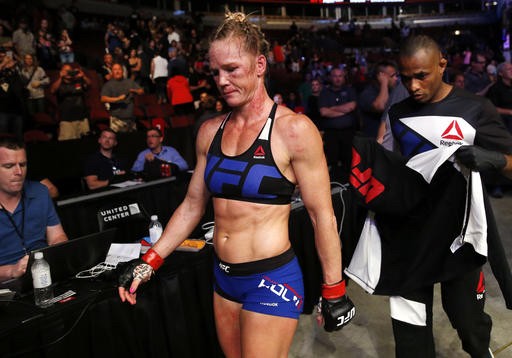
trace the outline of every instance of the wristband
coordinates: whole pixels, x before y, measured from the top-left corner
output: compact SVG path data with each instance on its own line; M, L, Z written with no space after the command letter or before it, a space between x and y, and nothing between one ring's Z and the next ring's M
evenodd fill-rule
M154 271L155 271L163 265L164 261L164 260L155 250L151 249L150 249L142 256L142 260L152 267Z
M334 299L339 298L345 295L346 291L345 281L343 280L342 280L339 282L331 285L325 284L322 285L322 297L326 299Z

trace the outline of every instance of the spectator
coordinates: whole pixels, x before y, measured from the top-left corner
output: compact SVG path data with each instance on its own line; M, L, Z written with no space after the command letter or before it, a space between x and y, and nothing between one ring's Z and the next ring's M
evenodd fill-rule
M61 30L60 38L57 44L60 60L61 63L73 63L74 61L74 54L72 46L73 44L67 29L62 29L64 30Z
M130 79L123 78L123 65L116 63L112 67L112 77L108 82L104 84L101 90L101 102L107 104L108 104L111 116L110 121L110 128L117 132L131 132L136 130L136 125L134 113L134 95L139 95L144 93L144 90L137 83Z
M112 72L113 58L111 54L110 53L106 53L103 57L103 63L99 69L98 71L102 78L103 82L105 82L109 81L112 77Z
M140 79L142 63L142 59L139 56L136 49L133 47L130 51L129 56L127 62L128 62L129 72L130 79L140 84Z
M180 42L180 36L173 25L169 25L167 28L167 41L170 45L174 40L178 45Z
M48 20L43 18L41 21L40 27L37 32L36 45L36 50L37 56L41 65L45 69L53 69L55 66L55 60L54 55L57 52L55 46L55 40L50 32L49 33Z
M20 277L27 271L28 252L61 242L66 241L67 237L61 225L52 201L45 186L37 182L26 180L27 162L26 153L23 142L10 137L0 138L0 213L3 217L0 221L0 281Z
M188 72L188 65L186 60L182 56L178 55L178 50L174 47L170 47L168 50L168 77L172 77L176 75L180 75L187 76Z
M114 150L118 143L116 134L112 129L108 128L103 130L102 130L98 139L99 146L99 150L86 159L84 167L84 179L89 190L93 190L105 187L113 183L122 181L127 178L126 173L128 166L126 160L117 156L114 152Z
M188 78L182 75L175 75L168 80L167 85L167 94L170 102L174 109L175 115L180 116L192 116L195 111L193 97L191 93Z
M64 64L61 68L58 78L50 85L50 93L56 95L59 109L59 133L58 140L63 140L78 139L85 135L89 134L90 130L88 116L88 111L85 102L85 95L91 83L90 79L87 77L81 68L74 69L70 64Z
M158 104L167 103L166 87L168 76L168 61L157 51L151 63L150 72L150 77L155 85L155 90L157 97Z
M469 69L465 73L465 89L473 93L478 95L485 96L492 83L486 70L486 58L484 54L477 52L473 52L471 55L471 60Z
M175 175L177 172L188 170L188 164L175 148L163 145L163 135L159 128L154 127L147 130L146 135L147 140L146 141L148 148L139 153L131 169L133 172L138 173L144 178L149 179L153 179L161 176L161 164L170 164L171 175Z
M18 29L13 32L12 39L13 44L17 55L21 57L27 54L36 55L35 39L33 34L28 27L28 23L26 19L22 18L18 24Z
M381 121L382 115L389 104L390 94L397 84L398 74L396 64L386 60L376 63L374 73L370 82L359 95L357 104L362 121L363 131L366 136L376 139Z
M313 79L311 82L311 93L308 98L307 107L307 111L306 115L314 122L318 128L320 124L321 115L319 109L319 97L322 90L322 86L321 82L317 79Z
M5 48L0 48L0 133L9 133L14 134L17 138L21 139L23 135L23 124L25 109L23 102L23 84L16 70L17 62L10 56L6 52Z
M460 72L456 72L453 76L453 78L452 85L459 88L464 89L465 85L465 78L464 74Z
M274 103L275 103L282 106L286 106L286 103L285 105L283 97L281 93L275 93L273 97L273 99Z
M330 167L331 173L331 179L343 182L347 182L350 165L352 139L357 128L357 118L355 112L357 106L356 101L356 93L352 88L346 85L345 70L336 66L331 71L329 76L331 82L330 86L323 88L319 98L319 108L322 118L320 121L320 129L324 131L325 149L327 162Z
M512 133L512 64L509 62L502 62L497 68L498 79L496 83L491 86L487 94L487 96L496 107L508 130Z
M29 115L32 115L36 113L41 113L45 111L45 98L44 87L50 84L50 80L43 68L37 65L37 61L32 54L26 54L24 57L24 61L20 71L21 78L26 90L26 94L25 101Z

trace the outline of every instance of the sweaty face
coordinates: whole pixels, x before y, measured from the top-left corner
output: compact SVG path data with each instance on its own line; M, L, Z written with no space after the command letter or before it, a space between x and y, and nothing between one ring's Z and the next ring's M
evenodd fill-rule
M244 50L241 40L236 38L226 38L226 39L214 41L211 45L209 50L210 66L213 77L220 93L230 107L237 107L245 104L252 100L260 81L259 76L263 76L265 70L266 64L263 56L258 56L251 54Z
M9 195L15 195L21 192L26 175L27 169L27 164L26 153L24 149L20 149L14 150L2 147L0 150L0 191Z
M418 51L411 57L400 57L400 63L401 79L408 91L415 101L422 103L428 103L437 102L445 96L441 91L442 83L442 76L446 67L446 60L442 58L439 52L433 50L427 51L422 49Z

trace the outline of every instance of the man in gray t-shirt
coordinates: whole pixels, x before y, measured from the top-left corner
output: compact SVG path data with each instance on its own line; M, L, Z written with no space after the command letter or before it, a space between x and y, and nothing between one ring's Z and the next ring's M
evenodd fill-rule
M112 67L112 77L109 81L105 83L101 90L101 102L107 104L111 115L110 126L115 132L128 132L136 130L134 111L134 95L139 95L144 93L144 90L134 80L123 78L123 67L119 64L114 64Z

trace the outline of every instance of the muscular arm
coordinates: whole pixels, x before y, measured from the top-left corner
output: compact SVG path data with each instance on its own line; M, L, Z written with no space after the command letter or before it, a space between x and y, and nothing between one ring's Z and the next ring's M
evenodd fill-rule
M342 279L341 252L340 240L338 234L336 220L332 206L330 184L328 172L322 144L322 139L313 123L303 116L297 116L291 127L292 134L287 141L291 156L291 162L305 207L308 211L314 230L316 246L322 268L324 282L330 284L337 283Z
M343 104L329 107L321 107L320 110L320 114L324 117L331 118L341 116L349 113L355 110L356 106L356 102L355 101L351 101Z

